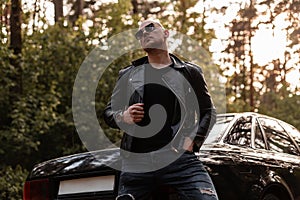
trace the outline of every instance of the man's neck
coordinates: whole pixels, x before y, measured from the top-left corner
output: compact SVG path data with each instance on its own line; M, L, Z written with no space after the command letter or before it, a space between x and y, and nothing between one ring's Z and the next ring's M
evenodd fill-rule
M148 60L151 65L155 68L163 68L168 66L173 63L172 62L172 61L168 52L169 51L165 51L159 50L158 51L150 52L148 52Z

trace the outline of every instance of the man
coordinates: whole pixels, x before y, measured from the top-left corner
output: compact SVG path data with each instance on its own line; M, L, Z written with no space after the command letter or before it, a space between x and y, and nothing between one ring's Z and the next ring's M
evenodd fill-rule
M110 127L123 129L124 133L121 144L121 148L124 152L122 170L119 183L118 200L127 199L158 199L157 189L162 186L168 186L176 191L181 199L214 200L218 199L214 186L208 174L194 153L199 150L216 119L215 109L207 88L201 69L195 65L181 60L168 52L167 41L170 32L163 27L158 20L145 20L141 24L135 36L140 43L147 56L132 62L132 65L120 71L119 78L109 102L104 112L104 119Z

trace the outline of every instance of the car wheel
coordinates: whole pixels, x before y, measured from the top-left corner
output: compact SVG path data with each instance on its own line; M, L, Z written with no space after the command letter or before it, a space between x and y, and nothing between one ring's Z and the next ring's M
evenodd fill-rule
M264 200L282 200L280 198L275 195L270 193L271 194L267 194L261 199Z

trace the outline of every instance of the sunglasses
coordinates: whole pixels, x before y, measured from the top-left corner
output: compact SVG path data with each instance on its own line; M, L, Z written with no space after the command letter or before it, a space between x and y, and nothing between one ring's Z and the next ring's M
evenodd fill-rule
M155 30L156 28L154 25L154 23L151 23L149 24L142 29L138 31L135 35L136 39L138 40L142 39L144 32L145 30L148 34L149 33Z

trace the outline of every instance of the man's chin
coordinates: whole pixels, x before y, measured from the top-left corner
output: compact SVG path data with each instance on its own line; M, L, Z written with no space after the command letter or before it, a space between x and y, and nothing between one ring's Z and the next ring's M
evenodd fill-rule
M149 53L154 52L158 50L157 48L147 47L149 48L143 48L145 52Z
M142 49L144 50L144 51L148 53L160 51L165 50L161 47L147 47Z

